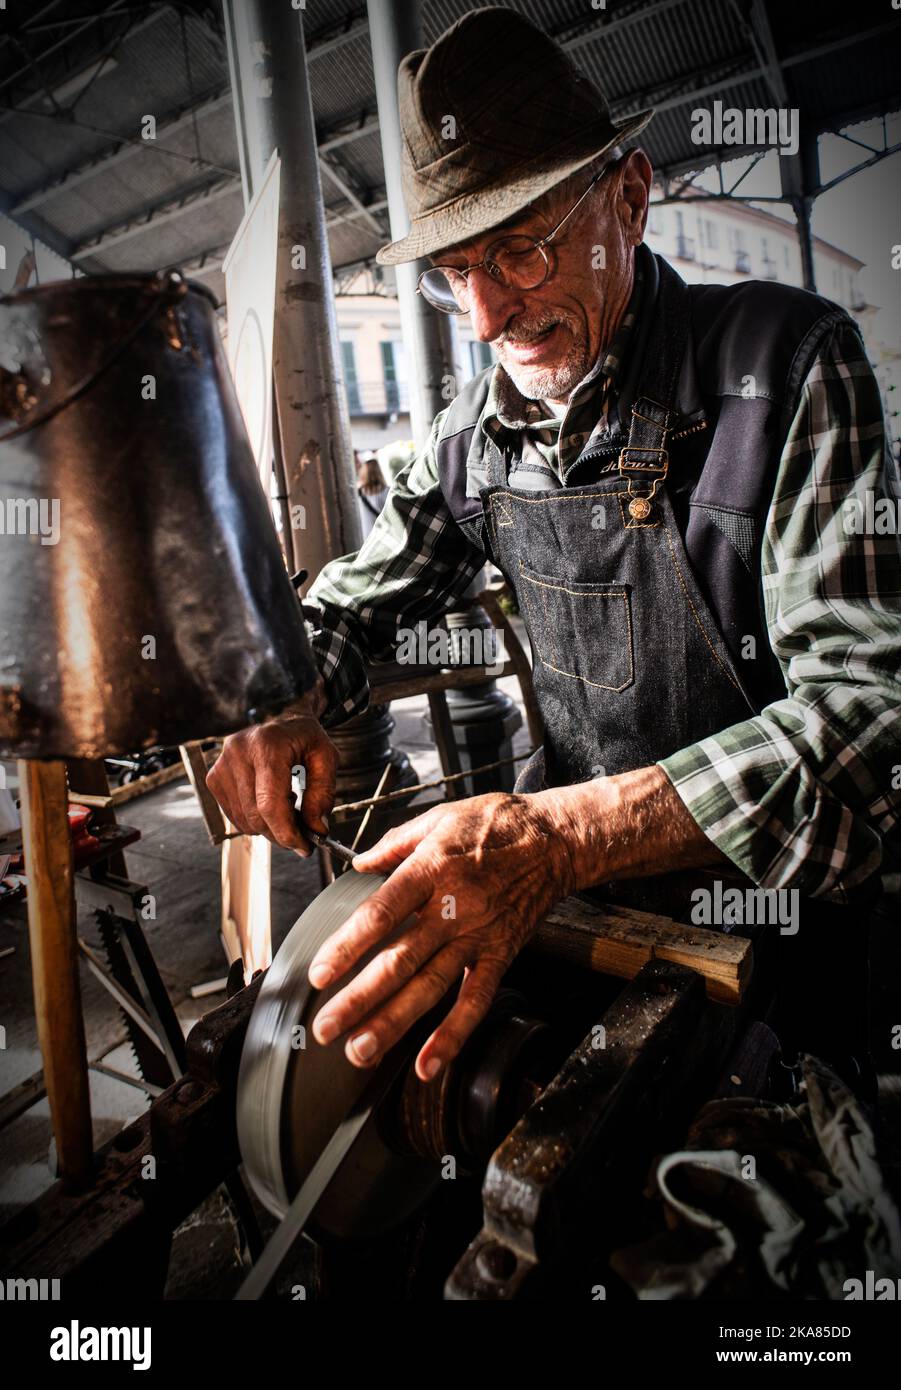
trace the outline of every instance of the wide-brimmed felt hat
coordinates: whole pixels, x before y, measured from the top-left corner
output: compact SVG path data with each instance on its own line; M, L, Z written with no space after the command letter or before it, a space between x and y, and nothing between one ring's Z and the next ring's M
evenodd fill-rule
M558 183L642 130L654 113L649 109L614 122L601 89L577 69L562 47L523 16L499 5L468 11L427 50L417 50L404 57L398 72L403 188L412 226L406 236L378 250L378 263L397 264L423 257L478 236L515 215Z

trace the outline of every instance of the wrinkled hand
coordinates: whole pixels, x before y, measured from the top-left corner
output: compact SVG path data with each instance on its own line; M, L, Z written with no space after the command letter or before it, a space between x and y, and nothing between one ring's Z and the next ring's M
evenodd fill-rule
M544 793L542 797L488 794L433 809L386 834L376 846L357 857L353 868L391 876L319 950L309 970L310 984L319 989L344 976L353 963L415 913L416 921L392 943L377 953L354 980L332 997L316 1017L312 1032L323 1045L346 1033L345 1055L357 1066L372 1066L464 975L455 1004L418 1053L415 1071L423 1081L431 1080L457 1053L486 1013L506 968L554 903L571 892L575 883L568 845Z
M337 751L316 717L306 714L287 715L241 731L225 739L222 752L207 774L207 784L229 821L243 834L262 834L275 843L308 855L313 847L300 831L291 784L292 768L303 764L306 777L302 806L304 823L320 834L328 833L327 817L334 803Z

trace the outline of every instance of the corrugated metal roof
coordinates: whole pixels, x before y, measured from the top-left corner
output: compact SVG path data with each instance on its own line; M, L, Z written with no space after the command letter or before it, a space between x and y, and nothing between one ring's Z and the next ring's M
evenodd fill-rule
M208 284L221 293L221 281L210 270L238 227L242 206L225 42L219 0L141 3L132 0L10 0L0 15L0 108L0 185L3 209L86 270L145 269L207 257ZM749 0L610 0L602 10L578 0L509 0L508 4L572 46L573 57L607 94L616 116L655 103L659 112L641 140L656 168L665 172L703 162L691 138L691 111L718 98L739 108L775 105L774 79L747 23ZM817 129L835 128L852 117L901 107L901 23L885 0L795 0L765 0L765 9L791 101ZM344 0L318 0L304 12L315 120L319 140L376 110L365 6ZM330 247L335 268L371 259L382 239L327 177L322 188L331 220ZM384 203L384 177L378 133L370 129L329 154L367 205ZM420 8L426 43L472 6L469 0L424 0ZM53 109L75 101L65 84L105 57L106 61L68 115ZM156 141L137 136L142 116L153 113L160 125ZM320 43L346 26L352 36L337 47Z

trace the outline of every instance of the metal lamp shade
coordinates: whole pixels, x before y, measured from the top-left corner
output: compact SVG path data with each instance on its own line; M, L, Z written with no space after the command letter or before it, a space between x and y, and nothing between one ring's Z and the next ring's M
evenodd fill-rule
M172 273L159 276L102 276L49 284L0 301L0 756L87 759L231 732L278 710L313 685L316 670L241 417L216 325L213 299L205 290Z

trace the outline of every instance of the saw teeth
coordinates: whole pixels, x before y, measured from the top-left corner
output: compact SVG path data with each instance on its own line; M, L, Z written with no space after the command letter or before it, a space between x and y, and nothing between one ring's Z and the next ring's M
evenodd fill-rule
M114 915L104 909L96 909L94 913L101 942L111 974L116 981L134 1000L136 1004L140 1004L133 973L120 941L114 922ZM154 1085L168 1085L172 1079L170 1075L164 1079L161 1071L153 1070L149 1076L145 1062L165 1066L168 1074L168 1064L163 1053L154 1045L125 1010L119 1006L119 1012L125 1024L127 1038L140 1078Z

